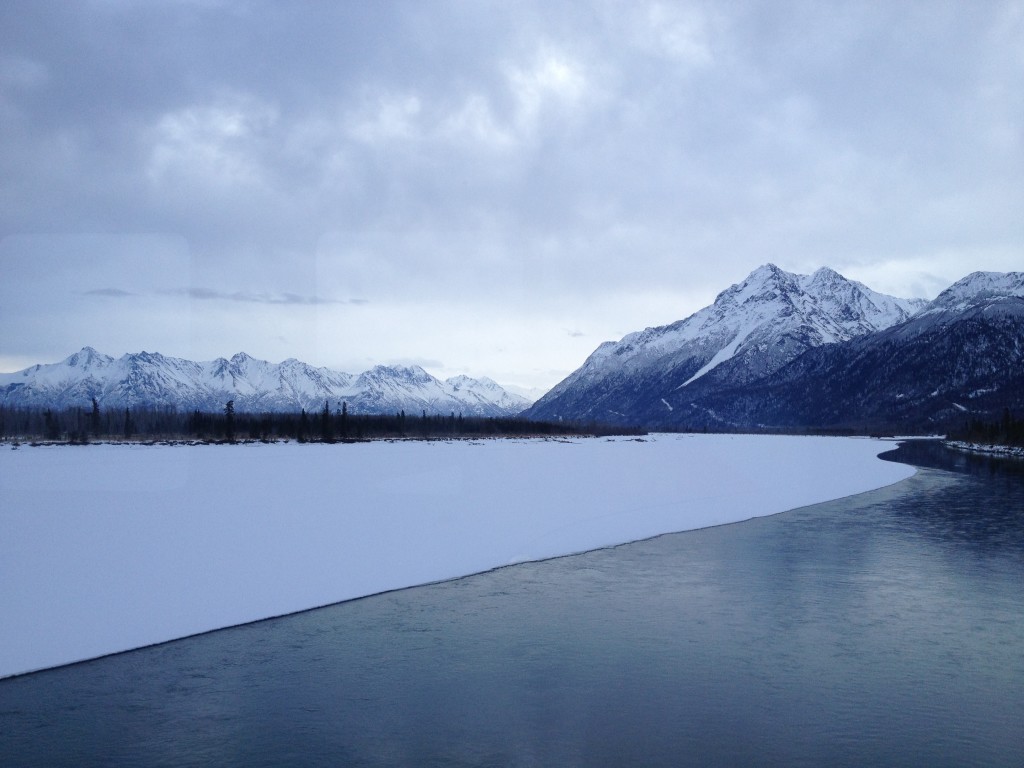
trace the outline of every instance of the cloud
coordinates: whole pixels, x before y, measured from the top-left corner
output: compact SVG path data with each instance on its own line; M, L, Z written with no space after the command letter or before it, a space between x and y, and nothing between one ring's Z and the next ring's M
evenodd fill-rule
M485 94L475 93L470 95L457 107L442 119L438 127L439 136L454 142L468 142L473 145L501 150L512 149L516 141L516 136L509 126L502 123L495 113L491 99Z
M278 115L273 107L251 98L230 97L216 103L190 107L166 113L159 117L148 138L150 156L146 168L146 175L151 183L158 186L174 183L222 187L262 185L267 184L260 160L265 150L258 145L268 139Z
M646 7L646 14L642 11L632 19L632 36L638 45L652 53L690 68L707 67L713 63L712 43L710 38L708 12L696 5L656 2Z
M506 370L534 369L530 351L545 348L544 372L572 367L591 339L679 319L766 260L803 272L824 264L884 280L888 292L934 291L938 278L1015 265L1023 248L1024 20L1018 2L818 5L782 0L769 8L753 0L572 4L539 2L317 3L298 13L281 3L70 3L42 0L0 8L0 235L165 232L184 244L173 266L142 239L131 245L130 270L90 275L88 266L70 266L59 241L42 278L76 294L88 313L131 302L84 301L81 285L115 286L150 297L158 286L189 285L196 339L220 336L217 349L253 348L254 315L272 315L292 339L303 338L310 306L344 324L345 335L322 329L325 359L358 337L378 360L426 354L462 371L499 358L468 338L500 312ZM450 308L444 328L397 320L415 302ZM40 318L70 313L44 302L60 292L41 288ZM135 322L132 329L161 338L158 328ZM366 311L334 313L370 298ZM40 321L37 346L53 343ZM567 336L576 326L589 328L587 337Z
M118 288L108 287L89 290L84 292L84 295L99 296L114 298L123 298L135 296L138 294Z
M506 77L515 102L514 124L521 134L530 135L536 130L538 124L548 111L553 112L552 119L568 119L580 104L588 92L587 78L581 65L562 52L552 47L545 47L528 64L506 64Z
M202 301L222 301L259 304L307 306L328 305L362 305L369 304L368 300L362 299L334 299L311 295L301 295L287 292L271 294L265 293L254 293L242 291L229 292L201 287L193 287L170 292Z
M421 130L418 124L421 111L421 104L419 98L412 94L398 94L378 93L368 99L367 103L348 119L347 134L355 140L372 146L396 140L411 140L419 137Z
M49 78L46 66L39 62L26 58L5 56L0 58L0 93L8 89L35 90L44 86Z

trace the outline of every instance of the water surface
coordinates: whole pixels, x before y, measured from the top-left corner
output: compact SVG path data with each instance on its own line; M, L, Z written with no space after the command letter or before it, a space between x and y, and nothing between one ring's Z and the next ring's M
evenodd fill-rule
M1024 486L1019 464L978 459L914 444L901 452L923 468L914 478L878 491L748 522L674 535L562 559L523 564L451 582L404 590L0 682L0 760L6 765L609 765L1022 765L1024 756Z

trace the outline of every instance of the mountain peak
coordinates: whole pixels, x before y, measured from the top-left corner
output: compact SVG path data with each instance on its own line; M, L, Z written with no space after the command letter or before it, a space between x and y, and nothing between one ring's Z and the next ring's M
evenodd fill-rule
M150 353L143 350L137 353L131 353L126 355L125 357L132 361L146 363L162 363L166 358L158 352Z
M813 272L810 276L811 282L820 283L818 284L839 282L846 283L852 282L830 267L823 266Z
M795 280L797 276L786 272L774 264L768 263L754 270L742 281L721 292L716 299L715 304L725 303L729 304L734 302L739 305L743 305L749 302L757 303L776 298L781 293L787 293L795 287Z
M396 376L420 378L424 376L429 376L425 370L419 366L412 365L408 366L397 364L390 365L384 364L378 364L372 368L367 373L379 374Z
M116 362L87 347L59 363L35 366L12 374L0 374L0 405L51 407L84 407L93 396L103 408L165 407L219 412L230 399L238 412L281 412L320 409L327 400L333 405L346 401L350 413L375 414L403 411L447 415L451 413L485 417L516 416L528 403L489 381L465 377L460 386L443 385L419 366L378 366L359 376L312 366L292 358L275 365L240 352L227 359L197 362L145 352L127 354Z
M974 304L1009 298L1024 298L1024 272L989 272L977 271L966 276L945 290L927 307L926 311L952 310L959 311Z
M497 389L501 387L491 379L487 377L474 378L464 374L459 374L445 380L445 383L457 389L465 387L473 387L479 389Z
M758 267L749 274L748 278L759 276L764 276L771 277L789 274L783 270L772 262L768 262Z
M663 422L691 412L693 399L722 383L743 384L769 375L813 347L843 341L887 328L908 319L918 308L913 302L877 293L825 266L810 275L792 274L768 262L752 271L746 278L721 292L713 304L676 323L626 335L617 343L607 343L597 348L579 369L557 385L526 413L532 418L598 419L616 423Z
M769 284L774 285L791 281L795 276L783 270L773 263L767 263L752 271L739 285L744 286Z
M112 359L99 353L93 348L89 346L85 346L81 350L66 358L65 362L68 366L79 367L85 369L97 364L105 364Z

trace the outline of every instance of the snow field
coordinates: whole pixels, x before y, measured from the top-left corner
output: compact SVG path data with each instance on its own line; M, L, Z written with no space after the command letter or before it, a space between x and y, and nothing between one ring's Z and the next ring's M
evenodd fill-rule
M23 673L398 588L466 575L517 562L569 554L673 532L739 521L869 490L909 477L914 469L875 458L892 444L866 439L724 435L657 435L642 439L507 440L300 445L24 447L0 449L0 676Z

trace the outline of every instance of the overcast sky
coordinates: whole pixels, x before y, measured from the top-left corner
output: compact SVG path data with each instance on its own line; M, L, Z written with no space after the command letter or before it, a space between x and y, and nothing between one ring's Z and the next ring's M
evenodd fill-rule
M62 359L86 344L112 355L144 350L206 360L243 351L275 362L290 357L355 373L379 363L418 363L442 378L462 372L528 387L550 387L580 364L600 342L688 316L764 262L803 274L826 264L885 293L929 298L972 270L1024 270L1024 2L994 0L899 2L436 2L4 1L0 16L0 371Z

